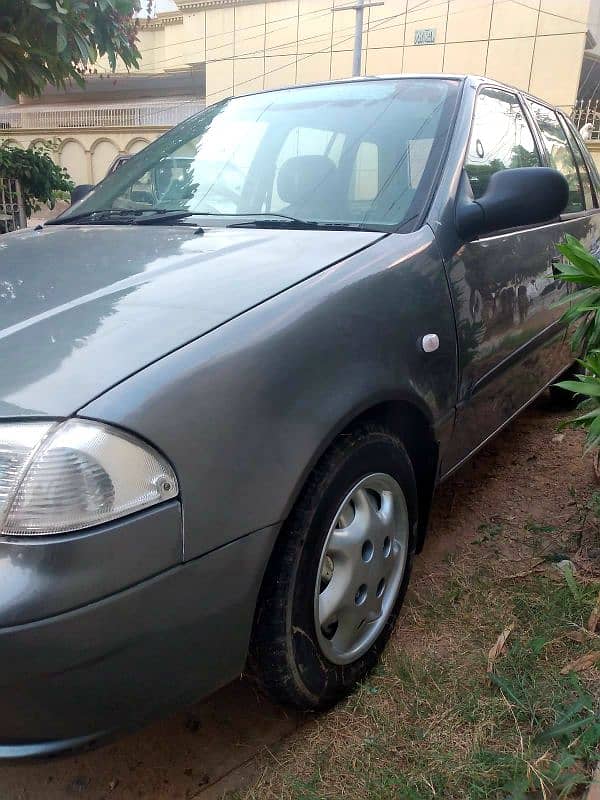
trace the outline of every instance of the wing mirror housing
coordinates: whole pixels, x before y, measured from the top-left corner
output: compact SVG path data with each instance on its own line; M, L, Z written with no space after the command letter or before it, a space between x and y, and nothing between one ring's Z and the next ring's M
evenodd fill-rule
M71 205L73 205L81 200L91 192L95 187L94 185L90 184L84 184L76 186L72 191L70 195Z
M525 167L498 171L491 175L486 190L482 196L477 199L473 198L466 173L463 173L463 183L456 209L456 223L459 233L463 239L468 240L480 235L517 227L542 223L558 218L567 205L569 198L569 186L563 175L556 170L545 167Z

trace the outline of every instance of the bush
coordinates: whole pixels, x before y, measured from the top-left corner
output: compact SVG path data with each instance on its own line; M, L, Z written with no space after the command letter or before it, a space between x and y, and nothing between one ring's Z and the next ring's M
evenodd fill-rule
M69 193L74 185L65 169L56 165L51 158L52 146L50 142L43 144L39 144L25 149L10 144L0 143L0 177L15 178L20 182L24 206L27 217L40 208L42 203L46 203L51 209L54 205L55 201L62 193Z

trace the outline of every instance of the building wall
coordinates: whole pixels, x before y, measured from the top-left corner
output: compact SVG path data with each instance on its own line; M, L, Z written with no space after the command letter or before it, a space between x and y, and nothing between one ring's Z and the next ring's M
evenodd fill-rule
M600 141L587 141L586 144L589 151L599 171L600 171Z
M104 177L110 164L119 153L136 153L167 129L165 128L142 129L138 128L124 129L111 129L107 128L101 131L58 130L45 132L36 131L11 131L10 135L0 140L25 147L38 142L51 140L56 148L53 156L57 163L65 167L76 184L87 183L96 183Z
M385 5L365 9L363 75L417 72L468 72L487 75L528 90L568 110L576 98L587 27L590 0L402 0L385 0ZM351 74L354 31L354 11L345 10L331 11L331 0L269 0L235 3L230 0L176 0L179 11L161 15L141 29L142 69L160 71L206 61L207 103L235 94L297 83L346 77ZM415 45L416 31L435 29L435 43ZM334 6L348 5L347 0L334 0Z

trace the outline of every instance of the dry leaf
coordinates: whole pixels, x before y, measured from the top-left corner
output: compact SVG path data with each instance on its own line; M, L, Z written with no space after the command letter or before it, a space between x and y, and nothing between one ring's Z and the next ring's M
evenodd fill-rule
M595 633L597 628L600 621L600 592L599 594L596 603L592 611L589 619L587 625L587 629L591 634Z
M581 672L587 670L597 662L600 661L600 650L596 651L592 651L576 659L568 664L560 671L563 676L571 672Z
M505 628L498 638L496 642L490 650L488 654L488 659L487 672L491 673L494 667L494 663L504 650L508 638L514 627L514 623L513 623L506 628Z
M573 631L566 634L566 638L579 643L583 643L587 639L586 635L583 631L579 630L577 631Z

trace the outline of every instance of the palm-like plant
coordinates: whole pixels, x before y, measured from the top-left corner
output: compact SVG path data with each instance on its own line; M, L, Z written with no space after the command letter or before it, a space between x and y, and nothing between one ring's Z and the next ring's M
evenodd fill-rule
M583 370L575 375L575 380L560 381L556 386L584 397L578 408L584 412L568 424L587 430L586 451L600 448L600 261L585 248L580 241L567 234L564 242L558 245L559 250L569 263L559 264L557 279L576 284L582 287L573 294L569 295L566 301L572 303L561 319L570 325L577 323L572 339L573 350L582 356L578 361Z

